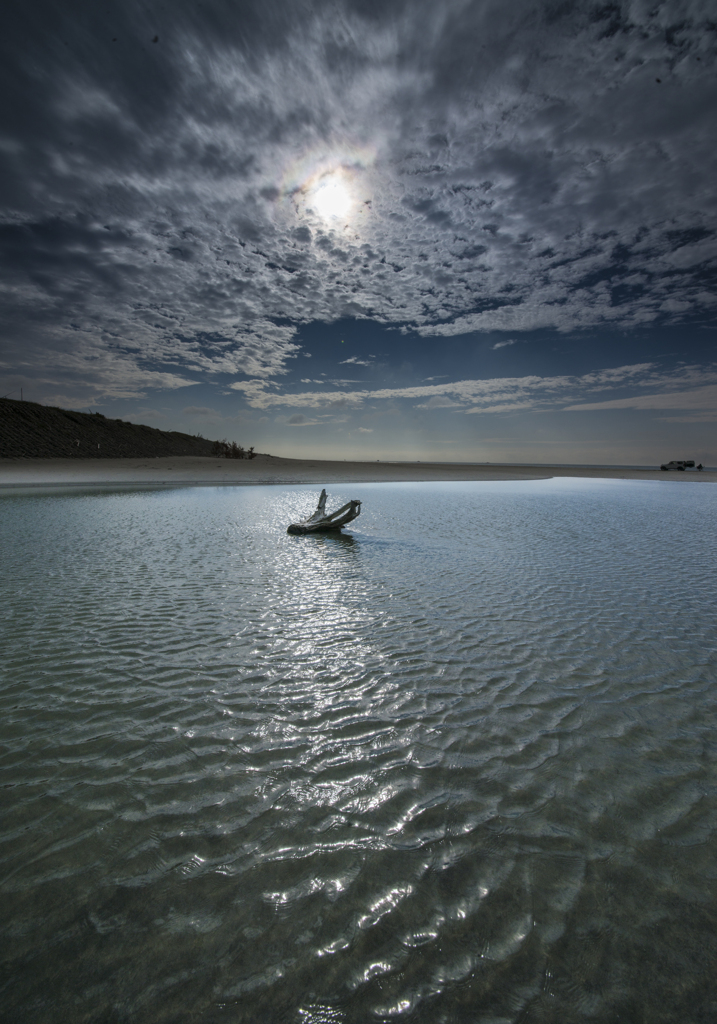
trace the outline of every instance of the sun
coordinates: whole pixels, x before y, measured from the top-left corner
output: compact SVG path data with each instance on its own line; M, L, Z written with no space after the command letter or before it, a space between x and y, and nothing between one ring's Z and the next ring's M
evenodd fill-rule
M351 196L346 186L339 175L333 174L323 178L314 192L311 200L311 204L319 215L325 219L345 217L350 211L353 204Z
M368 221L371 210L374 176L372 168L376 158L376 150L372 147L348 147L308 151L297 157L283 172L278 196L283 202L277 204L277 214L281 208L285 214L313 223L318 229L317 220L323 221L325 229L331 231L358 229Z

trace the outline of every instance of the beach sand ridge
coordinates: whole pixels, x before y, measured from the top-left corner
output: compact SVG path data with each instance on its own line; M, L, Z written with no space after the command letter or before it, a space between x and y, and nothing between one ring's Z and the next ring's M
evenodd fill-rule
M612 479L717 482L717 471L662 472L658 469L641 469L623 467L515 465L478 463L472 464L422 462L369 462L282 458L269 455L257 455L254 459L234 460L221 458L189 456L149 458L75 459L0 459L0 490L33 487L158 486L256 485L329 484L384 482L536 480L554 477L603 478Z

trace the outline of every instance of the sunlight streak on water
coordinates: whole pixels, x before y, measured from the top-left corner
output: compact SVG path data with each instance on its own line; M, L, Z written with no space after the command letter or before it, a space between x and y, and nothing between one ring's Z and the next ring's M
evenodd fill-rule
M289 537L284 530L317 496L305 488L200 488L171 491L2 497L3 544L0 783L4 791L0 870L5 927L3 1004L13 1021L337 1021L398 1020L416 1022L706 1019L717 997L711 967L717 954L714 855L717 814L714 488L656 483L558 480L495 484L355 485L331 492L336 504L361 496L364 510L347 536Z

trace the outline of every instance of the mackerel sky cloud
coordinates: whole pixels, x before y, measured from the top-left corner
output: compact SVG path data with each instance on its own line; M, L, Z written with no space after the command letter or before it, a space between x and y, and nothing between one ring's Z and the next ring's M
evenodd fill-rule
M0 121L0 235L3 393L23 385L39 400L133 415L140 403L185 430L192 416L181 409L212 409L227 430L253 431L252 440L290 450L293 434L281 409L344 409L345 445L385 446L397 425L354 423L349 414L375 401L399 420L406 402L434 420L434 437L463 457L486 438L456 425L457 412L520 418L535 410L609 412L621 436L629 415L652 415L679 405L649 405L646 387L660 397L671 390L704 425L713 410L717 237L715 120L717 27L704 2L583 4L449 0L223 3L39 3L13 10L1 42L4 106ZM683 442L716 449L702 427ZM611 367L617 376L598 385L588 379ZM405 452L413 421L400 420Z

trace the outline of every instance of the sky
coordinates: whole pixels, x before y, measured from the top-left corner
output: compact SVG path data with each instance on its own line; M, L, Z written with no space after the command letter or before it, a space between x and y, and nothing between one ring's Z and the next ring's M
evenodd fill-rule
M682 457L717 465L717 18L713 4L694 0L602 2L503 0L217 0L16 2L6 12L0 46L0 393L153 425L230 440L288 457L643 465Z

